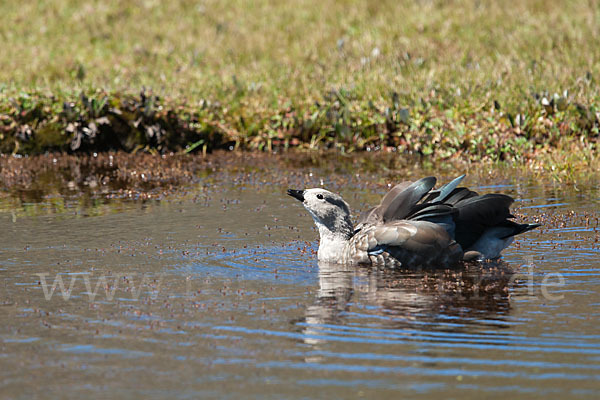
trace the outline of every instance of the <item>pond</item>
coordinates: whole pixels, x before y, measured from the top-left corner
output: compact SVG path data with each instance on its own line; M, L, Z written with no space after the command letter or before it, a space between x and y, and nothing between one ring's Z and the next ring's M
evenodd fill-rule
M356 212L377 203L391 183L432 173L418 168L375 167L364 161L341 168L332 162L243 157L237 160L201 164L188 182L133 192L80 177L42 181L39 174L35 190L30 186L4 188L0 205L0 385L3 397L18 398L40 397L253 398L505 398L509 397L596 398L600 397L600 275L599 190L593 179L578 185L561 185L555 179L508 168L491 172L473 168L442 168L440 183L466 171L466 185L480 192L502 192L515 197L518 218L544 225L519 237L498 262L444 271L395 271L317 263L318 233L306 211L285 193L285 189L321 186L342 193ZM73 190L85 180L86 190Z

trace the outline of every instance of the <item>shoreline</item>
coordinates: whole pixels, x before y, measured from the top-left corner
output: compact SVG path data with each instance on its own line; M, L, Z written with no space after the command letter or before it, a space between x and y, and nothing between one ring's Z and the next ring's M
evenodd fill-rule
M323 186L323 180L329 184L342 188L349 184L371 190L385 189L386 185L409 179L415 179L427 175L437 176L442 181L464 173L479 181L491 185L507 181L544 181L554 185L594 185L599 176L598 170L578 169L548 171L533 164L524 164L489 162L473 162L455 159L436 163L427 163L417 157L405 157L401 154L380 152L345 154L333 151L314 151L306 152L293 149L280 152L257 152L217 150L208 154L164 154L113 152L86 154L51 153L43 155L25 156L0 155L0 197L20 197L28 201L41 201L48 196L75 197L83 193L98 198L131 198L148 199L165 197L189 185L225 182L245 183L263 177L265 185L278 184L284 185L310 181L314 186ZM328 181L330 176L344 176L343 181Z
M370 101L348 100L338 90L329 93L325 101L293 106L287 101L285 107L244 114L243 110L232 111L219 103L202 100L197 104L185 106L143 90L139 95L111 94L98 90L92 94L66 98L35 94L24 95L19 98L0 99L0 154L37 155L48 153L91 154L113 151L159 153L200 153L205 154L217 150L257 151L267 153L292 149L309 152L332 151L340 153L389 152L426 162L439 163L452 162L489 163L506 162L529 166L534 169L563 170L580 170L598 165L600 113L593 113L594 108L559 97L546 105L547 100L530 103L527 111L504 112L496 100L476 109L441 103L434 97L422 100L421 105L401 106L395 97L376 105Z

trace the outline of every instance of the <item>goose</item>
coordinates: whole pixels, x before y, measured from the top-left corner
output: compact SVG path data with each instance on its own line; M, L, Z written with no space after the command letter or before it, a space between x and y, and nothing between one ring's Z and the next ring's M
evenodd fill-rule
M459 265L463 261L478 261L498 258L503 250L511 244L515 236L536 228L539 224L517 223L509 210L514 198L504 194L480 194L465 187L458 187L466 175L462 175L435 190L436 177L426 177L414 182L407 181L396 185L382 198L380 204L361 214L355 226L353 225L349 206L340 195L321 188L315 188L300 190L288 189L287 194L300 201L312 217L319 231L320 239L318 254L318 261L337 264L363 264L396 268L434 267L447 268Z

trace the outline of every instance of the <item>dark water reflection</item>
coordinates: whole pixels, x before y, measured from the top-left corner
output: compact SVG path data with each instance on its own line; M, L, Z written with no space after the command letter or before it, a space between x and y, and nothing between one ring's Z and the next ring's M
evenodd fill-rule
M354 268L316 263L317 233L306 213L286 197L282 188L324 184L342 192L355 209L377 201L385 188L347 174L293 169L277 182L271 172L218 173L159 201L101 200L86 207L76 199L43 196L41 202L4 203L0 217L0 397L15 398L43 397L256 398L503 398L510 397L597 398L600 394L600 300L598 187L592 186L564 187L508 171L505 178L475 176L468 182L482 191L500 190L519 198L518 213L528 220L540 220L545 226L517 240L500 262L450 271L393 271L367 267ZM73 283L68 300L63 299L60 285L48 300L40 273L50 286L60 276L66 289Z
M319 263L319 289L316 304L307 309L306 324L320 324L343 323L346 318L353 318L359 310L353 311L355 306L367 310L378 310L378 315L385 325L391 328L403 328L414 325L426 326L450 332L455 331L464 331L468 327L448 321L456 320L483 322L483 327L506 328L505 317L510 311L510 301L509 290L515 286L513 279L514 275L509 267L501 263L487 264L483 266L469 266L458 271L399 271L362 267L355 268L333 264Z

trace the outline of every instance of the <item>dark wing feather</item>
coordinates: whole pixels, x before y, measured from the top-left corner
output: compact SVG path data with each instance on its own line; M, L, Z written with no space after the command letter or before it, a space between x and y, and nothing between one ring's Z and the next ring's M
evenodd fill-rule
M385 225L377 230L378 236L382 235L389 239L390 235L397 234L399 238L405 235L407 226L401 224L408 223L432 222L444 230L461 245L463 249L468 248L476 242L487 229L502 226L507 228L508 236L512 236L536 228L538 224L519 224L509 220L514 217L510 212L509 208L513 201L512 197L501 194L492 194L480 195L476 192L464 187L457 187L463 179L463 175L433 191L432 189L436 182L435 177L429 177L413 182L403 182L393 187L383 198L379 206L373 208L362 214L357 225L357 231L366 226ZM411 239L415 247L419 247L418 243ZM425 229L423 233L429 231Z
M405 181L394 186L382 199L379 205L368 210L362 213L359 218L356 226L358 230L367 225L375 225L383 221L383 214L384 210L388 208L390 203L403 191L409 186L414 183L410 181Z
M464 187L460 187L453 190L450 195L449 194L444 203L454 205L461 201L465 199L472 198L478 196L478 193L470 190L470 189Z
M410 181L404 181L394 186L382 199L379 207L383 210L386 210L389 206L399 194L406 190L410 186L414 183Z
M410 217L410 220L428 220L432 218L436 218L444 216L452 216L457 215L458 211L450 206L444 205L436 205L425 209L418 213Z
M383 222L398 220L405 218L416 204L432 189L436 182L436 177L426 177L415 182L409 185L399 192L384 205L382 201L382 212Z
M406 219L417 221L428 221L437 224L444 228L451 237L455 237L455 226L454 219L458 212L458 210L451 206L443 204L430 204L418 212L413 214Z
M480 196L472 197L460 201L454 205L458 210L458 214L455 219L456 228L455 239L464 249L469 248L484 233L487 228L497 226L503 223L510 215L509 207L514 200L509 196L501 194L487 194Z
M438 189L431 191L423 201L423 203L443 202L457 187L465 177L467 175L463 174L450 182L442 186Z
M478 196L465 199L455 204L455 206L459 211L459 219L463 219L471 221L480 220L482 222L486 221L492 225L499 223L510 215L509 207L514 201L512 197L502 194L486 194L484 195Z

